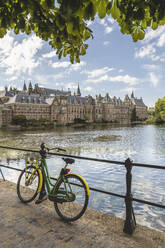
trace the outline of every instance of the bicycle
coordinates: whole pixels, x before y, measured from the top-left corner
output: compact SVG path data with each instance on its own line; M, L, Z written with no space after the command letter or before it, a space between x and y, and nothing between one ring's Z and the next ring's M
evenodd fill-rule
M46 157L50 150L56 149L58 151L67 151L58 147L50 149L46 147L44 143L41 143L40 158L31 160L26 160L25 165L25 169L21 173L18 179L17 186L17 193L20 200L24 203L28 203L34 200L41 191L43 183L44 182L47 190L48 198L50 201L54 202L54 206L57 213L64 221L71 222L75 221L83 215L87 208L90 194L89 187L85 180L79 175L72 173L70 173L70 169L66 168L69 164L73 164L75 161L74 159L63 157L65 165L61 170L59 175L57 181L53 184L50 177L46 161Z

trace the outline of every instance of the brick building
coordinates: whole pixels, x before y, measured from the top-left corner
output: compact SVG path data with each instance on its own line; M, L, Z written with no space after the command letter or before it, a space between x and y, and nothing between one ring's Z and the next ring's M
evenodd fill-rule
M5 126L9 125L12 121L12 112L11 108L0 104L0 128L3 126Z
M42 118L46 119L54 123L63 125L76 122L74 120L83 120L86 122L103 122L118 123L127 124L131 122L131 114L133 109L135 108L138 119L145 119L147 116L147 107L144 103L142 98L139 99L135 98L133 92L130 97L127 94L123 102L120 98L115 97L111 98L107 92L105 97L97 94L95 99L90 95L85 97L81 96L81 92L78 84L77 92L72 95L70 90L67 91L42 88L35 84L34 89L30 81L28 88L24 82L23 90L19 91L15 89L10 88L8 91L7 86L4 91L0 93L0 105L2 110L0 116L0 125L6 125L11 121L13 117L20 115L25 115L27 119L34 119L38 120ZM2 116L6 115L6 121Z

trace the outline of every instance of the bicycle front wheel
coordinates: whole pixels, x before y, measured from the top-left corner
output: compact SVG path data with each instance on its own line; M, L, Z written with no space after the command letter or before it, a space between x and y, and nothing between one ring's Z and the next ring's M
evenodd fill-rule
M40 178L38 170L33 166L29 166L23 170L20 175L18 179L17 186L17 194L22 203L28 203L34 200L36 197L38 193L38 189L40 184Z
M56 189L54 193L58 195L58 191L67 189L66 190L67 193L72 195L73 200L60 203L58 202L54 202L55 209L58 215L65 221L70 222L75 221L81 217L84 213L87 207L89 198L87 188L82 178L77 175L73 174L69 174L65 176L65 178L66 182L64 183L62 179L57 183Z

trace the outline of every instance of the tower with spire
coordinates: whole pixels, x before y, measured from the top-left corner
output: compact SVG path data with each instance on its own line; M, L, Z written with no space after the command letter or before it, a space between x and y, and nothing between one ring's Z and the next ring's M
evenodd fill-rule
M79 84L78 85L77 92L76 96L81 96L81 94Z
M24 80L23 91L26 92L27 91L27 87L25 82Z
M131 99L134 99L134 95L133 90L131 94Z
M33 88L31 82L29 83L28 92L29 94L33 93Z

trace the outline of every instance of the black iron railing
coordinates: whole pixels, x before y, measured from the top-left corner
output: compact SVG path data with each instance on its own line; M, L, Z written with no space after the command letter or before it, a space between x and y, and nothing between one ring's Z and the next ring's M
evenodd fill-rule
M124 161L124 162L110 160L91 158L87 157L83 157L58 153L50 153L50 152L47 154L63 157L70 157L76 159L84 160L88 160L98 162L108 163L112 164L116 164L125 166L126 170L126 193L125 195L117 194L113 192L106 191L90 187L90 190L118 197L125 199L126 214L126 218L124 224L123 232L128 233L126 234L131 234L134 232L136 225L136 221L135 217L132 203L133 201L153 206L165 209L165 206L163 205L148 201L140 199L134 198L131 192L132 180L132 167L134 166L141 167L158 169L165 170L165 166L153 165L147 164L133 163L129 158ZM17 150L19 151L30 152L39 153L39 151L37 150L32 150L19 148L3 146L0 146L0 148ZM11 169L19 171L23 171L20 169L16 168L1 164L0 163L0 167ZM0 172L4 180L5 180L1 168L0 168ZM51 179L56 180L56 178L51 177Z

